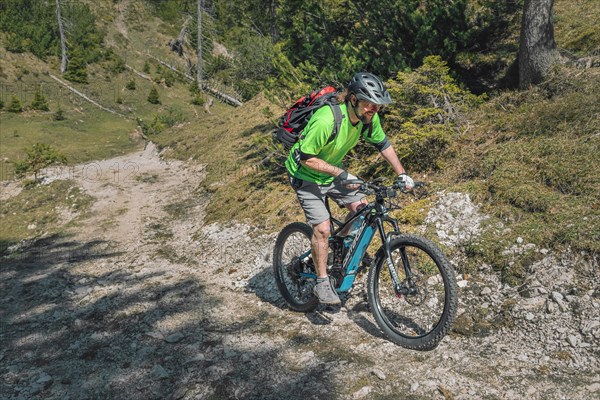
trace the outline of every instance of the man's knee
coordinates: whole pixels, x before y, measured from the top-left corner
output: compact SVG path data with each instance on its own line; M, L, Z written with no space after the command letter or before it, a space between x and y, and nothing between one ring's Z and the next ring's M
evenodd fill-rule
M315 235L317 239L319 239L328 238L330 234L330 224L329 220L327 220L315 225L313 225L313 235Z
M348 204L347 207L350 211L354 213L361 210L362 209L367 206L368 202L367 204L366 200L362 200L360 201Z

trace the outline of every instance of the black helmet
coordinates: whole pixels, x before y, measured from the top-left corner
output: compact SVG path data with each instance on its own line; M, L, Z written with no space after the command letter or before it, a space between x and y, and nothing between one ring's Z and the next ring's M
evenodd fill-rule
M358 99L366 100L375 104L382 105L392 103L392 100L382 81L375 75L367 72L361 72L355 74L348 86L349 93L354 93Z

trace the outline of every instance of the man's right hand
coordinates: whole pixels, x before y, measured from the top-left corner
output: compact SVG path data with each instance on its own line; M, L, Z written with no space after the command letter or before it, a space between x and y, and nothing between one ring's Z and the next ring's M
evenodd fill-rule
M345 184L345 181L353 180L357 180L359 178L351 174L344 170L334 179L334 184L338 185L342 185L349 189L354 190L358 189L361 186L357 184Z

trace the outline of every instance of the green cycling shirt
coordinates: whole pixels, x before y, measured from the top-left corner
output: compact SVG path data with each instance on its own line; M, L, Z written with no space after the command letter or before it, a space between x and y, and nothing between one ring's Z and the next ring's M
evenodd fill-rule
M375 114L371 121L372 129L365 126L363 131L363 123L359 122L356 126L352 125L348 116L346 104L339 104L343 117L339 131L334 140L328 143L333 131L334 123L334 115L330 106L323 106L316 111L307 124L299 140L291 149L285 164L288 172L293 177L315 183L319 185L328 185L334 180L333 176L317 171L302 165L299 160L314 156L334 166L342 168L342 160L351 149L358 143L361 133L365 141L374 145L380 152L386 149L390 144L381 126L379 115Z

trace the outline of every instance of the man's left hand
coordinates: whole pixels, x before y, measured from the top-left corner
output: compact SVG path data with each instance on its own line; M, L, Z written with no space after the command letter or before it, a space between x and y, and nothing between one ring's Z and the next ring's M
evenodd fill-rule
M413 188L414 186L414 182L412 178L408 175L405 173L403 173L399 175L398 176L397 182L398 182L401 189L402 190L409 190Z

